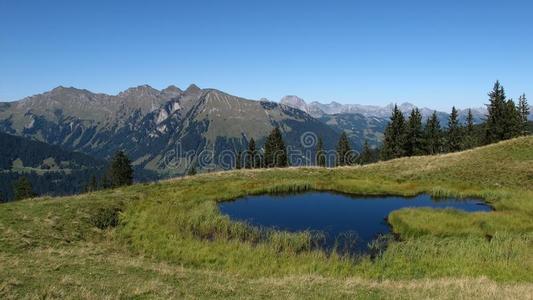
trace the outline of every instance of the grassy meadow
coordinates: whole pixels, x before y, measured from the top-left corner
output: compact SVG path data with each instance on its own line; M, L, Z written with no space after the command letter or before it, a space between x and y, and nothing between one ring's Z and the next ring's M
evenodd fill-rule
M335 168L298 168L232 171L206 174L62 198L39 198L0 205L0 298L160 298L343 298L522 298L533 297L533 137L524 137L462 152L442 155L405 158L363 166ZM394 233L400 236L375 256L350 257L314 249L312 233L296 233L262 230L232 221L219 213L216 203L251 194L326 190L363 195L412 195L427 193L437 196L481 197L495 209L490 212L465 213L457 210L403 209L392 212L388 218Z

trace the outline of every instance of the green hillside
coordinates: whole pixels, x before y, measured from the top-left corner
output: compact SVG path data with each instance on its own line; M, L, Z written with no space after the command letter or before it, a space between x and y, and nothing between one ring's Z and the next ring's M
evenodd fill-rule
M142 298L364 298L517 298L533 294L533 137L524 137L462 152L442 155L405 158L363 166L330 169L304 168L245 170L206 174L71 197L34 199L0 205L0 298L36 297L65 298L137 297ZM232 222L218 212L216 203L249 194L272 192L302 191L307 189L328 190L365 195L430 193L436 196L478 197L486 200L496 211L465 214L455 210L403 209L391 213L388 220L401 239L393 241L376 257L344 257L310 249L310 233L270 232L264 235L244 224Z
M59 147L21 137L11 135L0 132L0 198L8 199L12 199L13 195L12 185L19 177L24 176L28 178L37 194L61 195L78 193L82 191L85 186L92 175L99 176L103 173L106 162L81 153L75 152L67 151Z

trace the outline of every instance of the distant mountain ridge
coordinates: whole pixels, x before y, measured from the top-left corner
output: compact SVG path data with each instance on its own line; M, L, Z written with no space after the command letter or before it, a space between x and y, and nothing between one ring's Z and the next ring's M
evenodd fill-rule
M339 131L344 131L357 147L361 147L364 140L368 141L371 146L378 147L382 140L385 129L389 121L394 105L392 103L385 106L366 105L356 104L341 104L337 102L332 102L325 104L316 101L308 103L303 99L294 95L289 95L281 98L280 103L298 109L307 113ZM435 111L442 127L446 127L450 113L435 110L429 108L419 108L424 121L432 115ZM481 123L485 117L486 110L482 108L471 109L475 123ZM416 106L407 102L405 102L397 105L406 118ZM464 123L468 113L468 109L459 110L459 120Z
M393 109L394 105L393 103L384 106L353 104L343 104L333 101L328 104L325 104L315 101L308 103L303 99L293 95L284 96L280 101L280 103L297 108L306 112L315 117L319 118L325 115L346 114L359 114L366 117L389 118ZM418 107L423 117L424 118L428 118L435 110L441 121L449 116L449 112L444 112L424 107ZM486 113L486 109L481 107L479 108L471 108L475 121L480 122L484 117ZM404 102L397 105L398 107L406 116L417 106L408 102ZM459 109L459 115L461 120L465 119L469 109Z
M118 150L124 150L132 160L136 170L147 171L144 179L184 174L191 165L209 169L227 169L233 167L235 158L222 157L229 151L235 153L246 149L252 137L260 148L273 127L280 127L288 146L301 152L315 151L314 144L305 144L303 137L311 133L315 142L318 137L322 137L326 150L334 149L341 132L347 132L353 148L359 150L366 139L373 147L380 144L393 106L347 105L334 102L327 104L316 102L309 103L296 96L285 96L279 103L266 100L251 100L231 95L215 89L203 89L193 84L184 90L172 85L161 90L145 85L130 88L115 95L109 95L71 87L58 87L44 93L32 96L13 102L0 103L0 131L59 146L68 151L78 151L99 159L108 159ZM407 115L415 106L409 103L403 103L398 106ZM446 126L448 114L444 112L437 112L441 125ZM478 123L484 116L481 109L472 111ZM428 108L421 108L422 116L427 117L434 111ZM303 161L296 154L292 162ZM464 109L460 114L463 121L467 113Z
M210 164L217 168L224 164L219 158L224 150L240 151L246 148L250 138L254 138L260 147L271 129L278 125L284 134L288 145L294 148L302 148L301 136L309 130L322 137L327 148L333 148L340 133L306 113L285 105L271 102L250 100L230 95L215 89L202 89L192 84L185 91L173 86L160 90L145 85L131 88L114 96L73 88L58 87L50 91L14 102L0 104L0 131L22 136L59 146L71 151L79 151L98 158L106 159L119 149L126 151L137 167L165 174L183 174L186 170L184 165L177 166L171 161L189 159L189 164L206 163L203 158L187 156L191 152L213 156Z

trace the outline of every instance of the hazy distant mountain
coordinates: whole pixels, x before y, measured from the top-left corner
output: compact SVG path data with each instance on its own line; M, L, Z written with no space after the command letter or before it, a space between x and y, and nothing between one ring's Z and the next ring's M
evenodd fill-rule
M328 104L317 102L306 103L306 101L296 96L285 96L280 101L280 103L300 109L310 114L315 117L321 117L325 115L346 114L358 114L365 117L388 118L390 117L394 104L390 104L385 106L366 105L358 104L342 104L333 101ZM476 122L480 122L484 117L486 113L486 108L472 108L473 115ZM416 106L407 102L398 104L399 109L407 116ZM424 119L428 117L436 110L433 109L422 107L423 108L418 107ZM449 115L449 112L436 111L442 123L446 121ZM468 108L463 110L459 110L460 120L465 119L468 112Z
M318 102L314 102L308 103L303 99L296 96L285 96L280 101L282 104L296 108L308 113L328 125L340 131L346 131L349 137L357 148L361 146L365 139L372 145L378 146L381 143L384 130L389 121L394 104L383 106L352 104L341 104L337 102L332 102L325 104ZM472 108L475 123L481 123L485 117L486 113L486 108ZM403 114L407 117L416 106L410 103L405 102L397 105ZM436 111L440 123L443 127L447 126L449 116L449 112ZM435 110L424 107L419 109L422 115L424 121L433 114ZM469 109L459 110L459 120L464 123Z
M227 150L244 150L252 136L260 147L266 136L274 126L279 126L284 133L288 145L297 149L302 149L301 135L309 131L323 137L326 147L333 148L340 133L299 109L272 102L247 100L212 89L201 89L193 84L184 91L172 86L160 91L146 85L129 89L116 95L100 94L81 89L58 87L51 91L14 102L0 104L0 131L27 137L91 155L100 158L108 158L119 149L125 150L138 167L163 173L178 174L185 172L185 164L176 164L176 157L191 157L192 163L206 165L212 156L212 167L221 167L225 163L219 160L220 154ZM187 152L202 153L201 157L186 155Z

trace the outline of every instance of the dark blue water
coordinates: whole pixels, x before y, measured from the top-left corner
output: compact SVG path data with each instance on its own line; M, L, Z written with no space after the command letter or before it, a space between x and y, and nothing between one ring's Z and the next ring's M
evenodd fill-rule
M323 232L326 238L322 243L323 247L331 249L335 245L339 246L340 241L350 236L350 245L355 237L355 244L350 246L350 252L367 252L368 244L379 235L389 233L390 229L385 219L391 211L407 207L426 207L439 209L448 208L453 208L469 212L480 211L491 211L490 207L477 199L464 199L444 198L434 199L430 196L425 194L414 197L387 196L381 197L360 197L328 192L308 192L303 194L250 196L228 202L224 202L219 205L220 211L234 220L245 221L252 225L290 231L300 231L307 230Z

